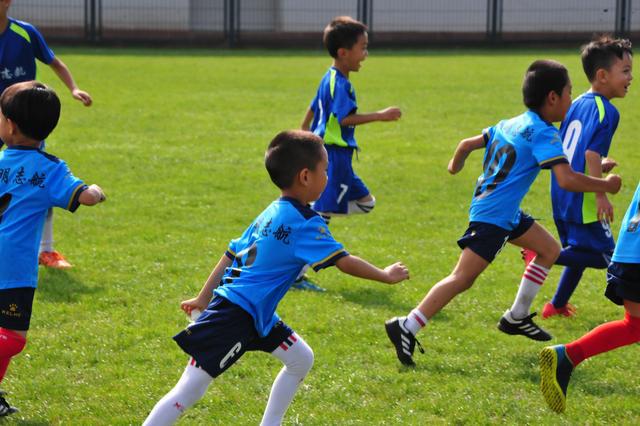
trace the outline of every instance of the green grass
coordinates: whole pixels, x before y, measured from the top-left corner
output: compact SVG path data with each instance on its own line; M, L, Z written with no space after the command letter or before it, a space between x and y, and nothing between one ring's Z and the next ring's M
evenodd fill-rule
M47 150L66 160L76 175L104 187L109 201L95 208L81 208L74 216L58 210L55 223L56 245L76 266L68 272L41 270L27 349L11 364L2 386L22 411L6 424L140 424L154 404L174 385L186 364L186 357L170 338L188 322L178 303L196 294L226 247L278 193L263 168L263 152L270 139L280 130L297 127L330 60L322 52L123 50L57 49L57 53L69 66L81 87L92 94L96 104L88 109L75 102L47 68L40 78L57 88L64 102L60 126L48 140ZM523 268L517 249L507 248L469 291L453 301L420 335L427 355L416 354L416 369L401 368L384 333L383 320L410 311L434 283L448 274L460 254L455 241L466 228L468 203L481 166L481 153L473 154L461 174L449 177L445 166L458 140L523 111L519 89L525 68L536 58L550 57L567 64L574 81L574 97L587 89L577 50L436 50L393 53L373 50L359 73L352 75L361 112L398 104L404 112L400 122L363 125L356 134L362 150L354 167L379 200L372 215L334 219L331 232L352 252L382 266L401 259L410 267L412 280L393 287L347 277L333 268L313 277L329 290L324 294L291 291L277 311L314 349L317 361L287 413L285 424L323 425L422 424L567 424L638 423L640 388L628 370L637 360L637 347L629 347L592 359L579 367L570 386L567 414L559 417L547 409L538 390L537 355L543 344L498 333L495 323L514 298ZM272 381L281 366L267 355L253 352L214 382L204 399L185 414L180 424L259 424ZM605 273L588 271L573 299L579 311L578 318L545 320L557 343L573 340L600 323L622 317L622 310L604 299ZM615 233L640 177L640 160L636 154L640 107L634 85L627 99L615 100L622 117L610 155L619 161L624 188L613 200L616 210ZM543 172L522 205L554 233L548 190L548 172ZM536 302L537 309L552 296L561 269L555 267Z

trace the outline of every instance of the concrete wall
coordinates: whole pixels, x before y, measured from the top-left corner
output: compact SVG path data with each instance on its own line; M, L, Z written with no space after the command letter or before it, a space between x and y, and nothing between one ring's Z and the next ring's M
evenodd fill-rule
M103 8L102 21L104 31L113 30L221 31L223 27L224 0L102 0ZM487 0L374 0L372 28L378 32L461 32L482 33L486 30ZM503 32L597 32L614 30L616 0L504 0ZM357 0L241 0L240 27L243 31L288 32L320 32L331 18L338 15L357 15ZM84 27L84 0L15 0L11 8L11 16L31 22L40 27ZM640 1L633 1L631 30L640 30Z

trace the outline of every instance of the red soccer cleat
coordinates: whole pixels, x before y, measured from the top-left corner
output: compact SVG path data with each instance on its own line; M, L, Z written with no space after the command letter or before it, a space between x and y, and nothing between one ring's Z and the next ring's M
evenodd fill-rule
M542 312L542 318L545 319L555 315L561 315L567 317L572 317L576 315L576 308L572 305L568 303L564 306L560 308L556 308L552 303L549 302L544 305Z
M523 248L521 251L522 258L525 264L525 266L528 266L538 254L534 251L526 248Z
M72 268L72 265L64 258L62 254L54 250L50 252L41 252L39 256L39 264L49 268L58 269L67 269Z

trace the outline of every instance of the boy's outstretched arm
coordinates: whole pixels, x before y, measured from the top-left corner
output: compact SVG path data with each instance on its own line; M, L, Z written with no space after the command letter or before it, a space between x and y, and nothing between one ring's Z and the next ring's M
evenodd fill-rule
M102 189L96 184L91 185L85 190L81 193L78 199L78 202L83 205L92 206L106 200L106 197Z
M552 170L557 180L560 187L568 191L577 192L605 192L614 194L618 192L622 183L621 178L617 175L611 174L604 178L596 178L576 172L572 169L568 163L562 163L552 166Z
M382 269L379 268L356 256L349 255L341 258L335 263L339 270L350 275L366 279L373 280L389 284L394 284L409 278L409 272L407 267L399 261Z
M181 309L189 315L193 309L197 309L201 311L205 310L211 300L213 291L217 287L221 280L224 273L225 269L231 266L233 261L225 254L219 259L219 261L209 276L199 293L195 298L189 299L181 302Z
M340 124L342 126L354 126L377 121L397 121L401 116L401 110L397 107L388 107L388 108L372 113L367 113L361 114L355 113L349 115L342 120Z
M56 74L60 79L67 87L70 91L73 97L78 100L82 102L86 106L90 106L92 103L92 99L90 95L86 92L78 88L67 66L66 66L60 59L56 58L49 64Z
M596 192L595 196L597 212L597 217L599 221L605 220L609 222L613 222L614 209L604 192ZM587 175L597 178L602 178L603 163L603 159L597 151L586 150L585 155Z
M454 174L458 173L464 166L465 160L472 151L485 147L486 145L483 134L462 140L457 146L453 156L448 165L448 169L449 173Z
M314 115L313 111L309 108L308 108L301 125L301 130L309 131L310 130L310 126L312 122Z

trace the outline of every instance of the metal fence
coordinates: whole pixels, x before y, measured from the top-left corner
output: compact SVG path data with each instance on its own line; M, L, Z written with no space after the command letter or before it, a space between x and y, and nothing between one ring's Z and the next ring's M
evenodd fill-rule
M283 46L320 45L319 34L332 17L350 15L366 23L376 44L405 45L460 43L492 43L584 40L594 33L607 32L633 37L640 34L640 0L438 0L284 0L18 0L12 4L10 13L12 17L30 22L38 27L49 39L93 43L131 42L185 44L192 43L208 45L249 46L264 45Z

